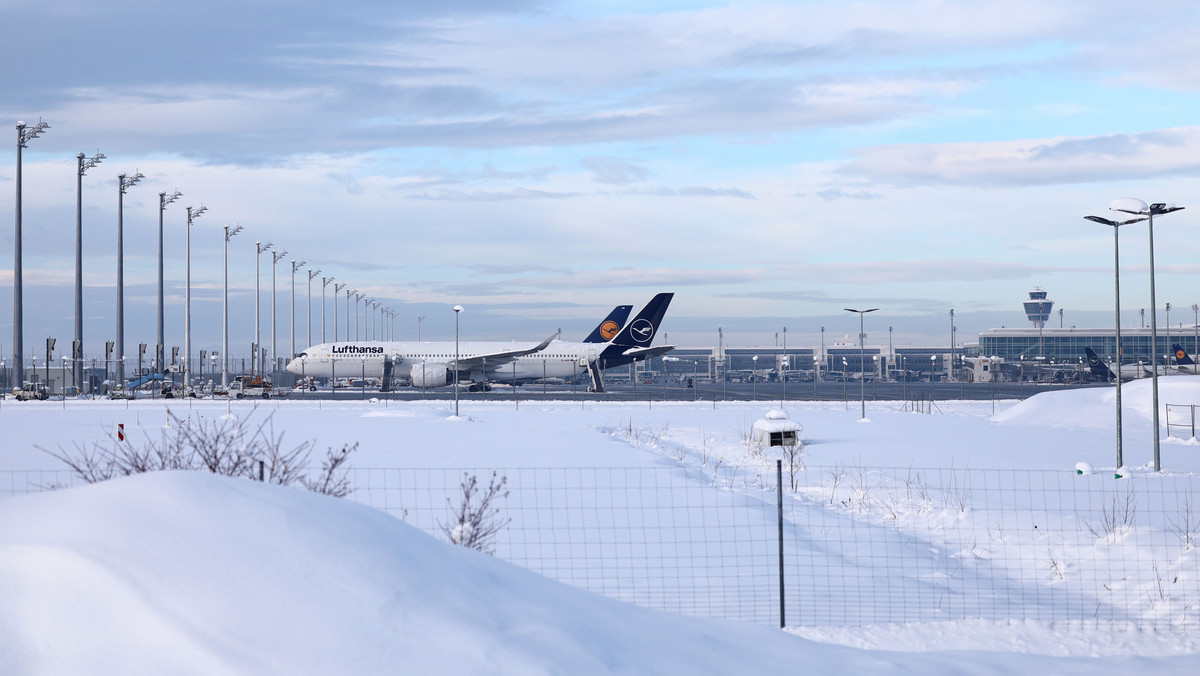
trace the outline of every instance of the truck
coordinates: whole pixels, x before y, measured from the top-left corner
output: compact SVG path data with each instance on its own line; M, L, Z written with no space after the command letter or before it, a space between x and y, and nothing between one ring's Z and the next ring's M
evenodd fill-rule
M258 375L238 377L229 387L229 394L237 399L241 399L247 397L260 397L265 399L270 398L272 390L272 384L270 380Z
M20 401L31 400L46 400L50 397L45 383L41 383L25 382L20 389L14 388L13 394L15 398Z

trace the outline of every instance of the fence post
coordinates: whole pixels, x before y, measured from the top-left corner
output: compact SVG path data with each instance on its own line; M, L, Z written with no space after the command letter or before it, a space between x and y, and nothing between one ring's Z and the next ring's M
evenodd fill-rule
M778 560L779 582L779 606L780 628L785 628L786 624L785 617L784 575L783 504L782 477L782 460L778 458L776 462L777 488L777 512L778 534Z

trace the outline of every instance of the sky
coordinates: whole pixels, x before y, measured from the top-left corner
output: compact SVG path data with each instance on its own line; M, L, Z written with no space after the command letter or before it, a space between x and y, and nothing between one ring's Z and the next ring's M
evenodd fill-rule
M216 347L220 338L223 225L243 226L229 248L231 354L246 352L253 336L255 240L287 251L277 276L279 352L288 350L291 262L306 262L297 274L297 349L308 343L307 270L331 277L395 310L397 338L453 338L455 303L467 338L539 340L558 328L579 340L616 304L642 305L659 290L677 293L662 330L672 344L712 345L720 325L729 344L771 344L785 325L794 344L815 344L822 326L832 335L857 333L857 319L842 308L879 307L867 325L868 342L886 343L888 325L899 344L947 343L952 307L960 335L1025 323L1020 303L1036 285L1047 290L1072 326L1112 325L1112 229L1082 220L1121 196L1195 206L1200 158L1200 53L1186 38L1200 21L1200 7L1181 1L1113 2L608 2L194 2L185 7L135 0L120 3L0 1L1 119L52 125L22 152L25 345L72 337L77 152L107 156L83 178L85 349L91 353L114 334L118 173L146 175L124 198L126 343L154 342L159 192L184 194L164 211L169 344L182 342L185 205L209 209L191 227L193 342ZM1187 310L1198 301L1193 206L1156 222L1157 298ZM1128 326L1149 303L1149 248L1145 225L1121 229L1122 304ZM0 226L0 343L11 346L13 229ZM10 135L8 158L0 164L0 210L15 214L15 143ZM263 344L269 344L270 264L263 256ZM1193 320L1191 311L1172 313L1173 322ZM317 300L313 339L321 338Z

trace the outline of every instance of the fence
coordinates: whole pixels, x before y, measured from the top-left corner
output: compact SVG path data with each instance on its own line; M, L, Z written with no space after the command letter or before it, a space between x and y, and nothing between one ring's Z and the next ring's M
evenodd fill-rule
M1036 621L1054 624L1116 624L1137 628L1200 629L1200 506L1194 503L1200 475L1149 474L1115 480L1112 475L1023 470L949 469L781 466L779 484L774 461L753 465L664 466L651 468L463 469L362 468L352 469L353 499L388 512L414 526L443 538L462 499L463 476L475 475L485 484L494 471L505 479L507 491L496 504L504 524L493 544L496 556L565 583L620 600L677 613L777 624L785 612L788 626L852 626L970 619ZM66 472L8 473L10 495L73 482Z
M1167 436L1171 436L1171 432L1172 428L1190 430L1189 438L1196 439L1196 413L1197 405L1193 404L1165 404L1165 424Z

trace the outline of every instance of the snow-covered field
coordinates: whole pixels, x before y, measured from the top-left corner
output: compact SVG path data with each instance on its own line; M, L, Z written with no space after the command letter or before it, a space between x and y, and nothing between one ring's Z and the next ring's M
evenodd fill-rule
M463 403L460 418L452 418L446 402L270 402L174 402L172 412L199 421L267 416L292 441L315 440L318 450L356 442L353 500L335 500L298 490L203 475L159 474L69 490L0 498L0 673L746 673L768 669L940 673L1125 673L1137 669L1192 674L1200 663L1196 552L1174 525L1200 485L1200 449L1193 440L1163 437L1163 475L1150 472L1149 382L1125 386L1125 479L1115 480L1112 390L1050 392L1019 403L952 402L931 415L900 412L896 403L868 405L866 421L842 403L788 403L786 410L803 428L805 470L785 478L789 577L849 566L854 576L789 591L788 604L810 605L831 594L855 606L898 589L941 589L963 612L862 626L828 617L802 626L806 614L789 610L789 628L650 611L564 586L499 559L518 550L505 539L493 558L450 545L411 527L436 516L444 484L426 498L428 515L405 503L414 488L375 490L391 468L453 485L463 469L509 476L508 531L575 538L572 522L534 528L533 513L550 520L563 504L527 510L522 482L570 474L577 492L597 493L612 476L666 476L654 491L707 497L703 509L757 509L736 531L774 525L775 458L745 440L764 403L582 404L577 402ZM0 405L5 441L0 461L0 494L23 493L29 484L65 483L66 475L28 472L61 468L43 451L104 440L121 422L132 441L163 436L164 402L9 402ZM1136 516L1110 534L1099 527L1105 510L1129 487L1137 491ZM1163 404L1200 404L1200 379L1176 377L1161 381ZM1080 599L1115 595L1128 604L1112 615L1079 622ZM941 549L933 561L955 561L956 572L924 570L913 548ZM746 571L714 566L703 574L733 589ZM1036 601L1040 612L1015 620L1009 610ZM772 573L773 544L751 565ZM1016 495L1032 475L1042 489ZM988 613L969 606L969 599L985 596ZM1085 496L1061 510L1062 495ZM1059 510L1044 511L1047 494Z

